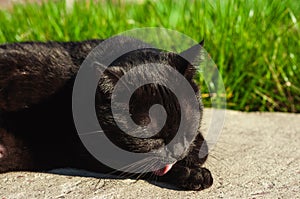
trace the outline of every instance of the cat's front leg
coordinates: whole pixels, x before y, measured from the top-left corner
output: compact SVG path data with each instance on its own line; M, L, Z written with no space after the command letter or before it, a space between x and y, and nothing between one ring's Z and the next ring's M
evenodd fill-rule
M162 181L166 181L179 187L184 189L191 190L200 190L205 189L211 186L213 182L212 176L209 170L205 168L201 167L207 159L208 153L208 148L206 143L201 133L199 132L196 138L190 147L189 153L184 158L173 165L172 169L162 177Z

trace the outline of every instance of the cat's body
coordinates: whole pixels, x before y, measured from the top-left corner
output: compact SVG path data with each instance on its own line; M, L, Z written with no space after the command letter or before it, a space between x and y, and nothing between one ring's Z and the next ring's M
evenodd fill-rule
M80 65L91 50L99 44L102 40L92 40L83 42L67 42L63 43L53 42L44 43L32 42L0 45L0 173L9 171L20 170L43 171L56 168L69 167L84 169L99 172L110 172L112 169L102 164L89 153L82 143L77 133L72 116L72 92L74 81ZM177 132L180 121L180 115L183 114L189 120L194 120L193 111L186 109L183 113L179 112L179 106L175 96L164 87L152 85L147 85L140 88L133 95L129 105L133 121L138 125L145 126L149 124L149 108L155 104L163 104L166 109L168 116L163 129L157 134L149 138L138 138L122 133L111 118L110 99L113 88L118 79L133 67L146 63L162 63L174 68L187 79L197 95L198 89L192 79L196 69L181 57L173 53L169 53L156 49L144 49L128 53L115 60L106 71L100 81L96 94L96 111L99 122L107 137L117 146L129 151L143 153L158 149L171 141ZM199 130L193 142L172 164L170 164L156 172L156 180L165 181L185 189L200 190L211 186L212 180L210 172L201 166L205 161L207 157L199 158L199 150L205 142ZM198 98L200 105L200 113L202 113L201 99Z

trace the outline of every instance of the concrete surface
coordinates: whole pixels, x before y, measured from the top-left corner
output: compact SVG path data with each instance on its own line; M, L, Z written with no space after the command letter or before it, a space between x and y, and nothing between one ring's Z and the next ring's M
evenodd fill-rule
M244 113L232 111L226 111L226 119L224 128L217 144L211 152L210 156L205 166L210 169L214 177L214 183L212 187L206 190L198 192L190 191L181 191L167 185L161 184L156 185L142 180L137 181L129 179L115 179L101 174L89 173L82 171L67 169L61 169L52 172L77 175L77 176L40 173L20 172L13 172L0 174L0 199L21 198L118 198L229 198L300 198L300 115L294 114L272 113ZM0 9L10 8L13 2L21 2L24 0L0 0ZM211 116L211 110L206 108L203 129L207 129ZM92 176L94 177L79 177L78 175Z
M300 198L300 147L300 114L268 113L245 113L227 110L226 113L225 125L217 143L213 150L205 166L210 169L214 177L214 183L212 187L206 190L198 192L194 191L182 191L163 184L150 183L143 180L136 181L131 179L116 179L99 174L87 173L80 171L67 169L52 171L60 173L72 173L78 175L93 176L95 177L83 177L43 173L15 172L0 174L0 199L17 198L135 198L246 198ZM206 108L203 129L206 130L210 122L212 110Z

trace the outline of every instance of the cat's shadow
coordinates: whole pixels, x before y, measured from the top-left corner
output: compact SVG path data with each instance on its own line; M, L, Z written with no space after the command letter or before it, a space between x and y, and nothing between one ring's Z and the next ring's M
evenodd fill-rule
M69 168L61 168L57 169L54 169L46 172L48 173L62 175L70 176L85 177L91 177L99 179L114 179L118 180L131 179L136 180L135 178L131 177L125 177L127 178L117 176L115 175L99 173L89 171L85 170ZM151 184L152 184L159 187L168 189L180 191L185 191L173 185L172 185L162 182L155 181L150 179L149 180L145 179L141 179L139 180L144 180Z

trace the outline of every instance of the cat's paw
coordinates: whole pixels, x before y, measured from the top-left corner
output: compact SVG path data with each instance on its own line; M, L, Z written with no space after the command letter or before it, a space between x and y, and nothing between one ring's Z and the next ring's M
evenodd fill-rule
M189 175L185 177L187 178L185 180L181 181L178 182L178 186L184 189L191 190L202 190L210 187L213 183L213 179L211 174L209 170L205 168L195 167L197 168L188 168L189 172Z
M160 178L163 181L165 181L185 190L195 190L197 191L205 189L209 187L213 184L213 179L211 174L209 170L208 169L195 166L190 168L185 166L180 165L176 165L172 168L170 172Z

